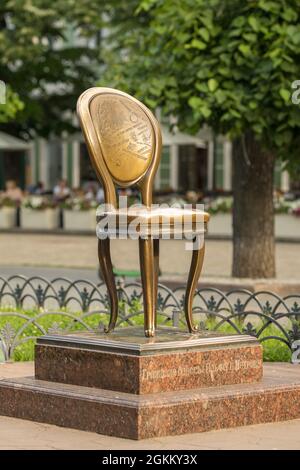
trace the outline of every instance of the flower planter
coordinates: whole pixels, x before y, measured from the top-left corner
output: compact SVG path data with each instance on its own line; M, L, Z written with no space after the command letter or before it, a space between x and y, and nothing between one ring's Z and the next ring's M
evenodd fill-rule
M276 237L283 238L300 238L300 217L295 215L287 214L276 214L275 219L275 231Z
M21 210L21 228L27 229L40 230L50 230L57 229L59 225L59 209L55 208L49 208L41 210L22 207Z
M279 238L300 238L300 217L290 214L275 214L275 236ZM208 235L227 236L232 236L232 215L228 213L229 214L222 214L218 214L212 215L208 225Z
M63 209L63 225L65 230L76 231L96 231L96 209L84 210L75 210Z
M8 229L16 226L16 221L17 209L14 207L2 207L0 210L0 229Z
M225 236L232 236L232 214L230 213L219 213L217 214L211 215L210 222L209 220L208 227L208 234L210 235Z

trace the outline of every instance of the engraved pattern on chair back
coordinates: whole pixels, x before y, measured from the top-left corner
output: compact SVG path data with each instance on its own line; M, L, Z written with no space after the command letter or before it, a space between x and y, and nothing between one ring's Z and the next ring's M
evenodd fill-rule
M159 162L161 149L161 136L158 123L148 108L134 98L118 90L106 88L92 88L83 93L78 100L77 111L88 148L92 163L98 176L102 181L107 202L115 204L115 195L114 184L123 187L128 187L137 183L141 189L143 202L151 205L153 179Z

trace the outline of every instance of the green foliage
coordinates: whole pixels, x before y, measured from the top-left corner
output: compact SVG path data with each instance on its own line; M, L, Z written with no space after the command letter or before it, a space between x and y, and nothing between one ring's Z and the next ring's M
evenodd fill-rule
M152 108L160 106L166 115L172 114L178 116L180 129L196 132L205 122L219 133L228 134L232 137L240 136L251 129L258 140L270 150L299 167L300 106L291 103L292 82L300 78L300 13L298 0L279 0L275 1L253 0L153 0L132 1L125 5L120 1L111 1L111 16L115 26L109 39L110 51L106 58L109 72L98 83L122 88L143 99ZM136 27L132 27L133 17Z
M286 338L282 332L278 328L273 325L269 325L264 331L260 337L260 340L264 338L264 337L273 336L279 339L268 339L264 341L260 341L263 347L263 360L266 362L291 362L291 352L288 346L282 341L280 339L281 338L286 340ZM229 324L224 324L217 330L224 333L236 333L235 329ZM208 330L215 330L218 321L215 319L210 319L206 321L205 326ZM255 326L257 332L263 326L263 322L258 322ZM238 324L238 321L236 319L237 326L241 328L243 324Z
M0 78L14 90L18 93L19 98L24 104L22 109L18 106L14 125L5 126L7 130L24 136L32 134L36 131L41 135L47 136L51 131L59 135L64 130L74 131L73 120L73 114L79 94L94 83L96 75L95 70L99 63L99 47L93 47L90 42L90 38L94 38L99 34L101 26L101 6L103 2L99 0L56 0L52 2L48 0L2 0L0 6ZM3 123L3 109L7 113L9 108L1 106L0 119ZM15 101L10 101L9 107L14 105ZM8 118L12 116L10 110Z
M10 87L6 87L5 93L3 93L5 98L5 103L0 103L0 124L8 122L14 119L17 113L23 109L24 107L23 103L20 100L18 95L12 91Z
M290 362L291 360L291 352L287 346L284 343L277 340L266 340L268 341L262 343L263 347L263 360L267 362Z
M75 331L83 329L83 327L80 322L75 320L70 317L59 314L61 313L55 314L47 313L46 315L38 319L37 323L28 323L26 327L18 339L21 340L28 337L37 337L43 334L38 325L42 327L46 331L55 325L57 327L61 330L68 329L68 331ZM13 359L18 361L29 360L33 360L34 348L34 340L30 340L25 342L16 348L13 355ZM28 322L28 320L14 316L12 312L8 315L5 314L5 309L1 309L2 311L0 317L0 330L8 324L12 328L17 331ZM92 315L83 320L90 326L90 327L96 329L99 323L100 322L107 322L107 315L103 314ZM32 319L43 312L36 309L29 310L15 309L9 309L9 311L23 314ZM80 313L74 313L74 316L80 319Z
M43 310L34 309L30 310L13 308L9 306L0 308L0 331L9 324L9 329L15 332L19 331L26 323L27 325L18 338L18 340L25 341L15 348L13 355L13 360L18 361L28 361L34 359L34 340L25 340L29 337L37 337L42 335L43 333L39 326L46 331L54 327L62 331L66 330L70 331L87 330L80 322L83 313L78 312L73 312L74 318L69 317L58 312L54 313L48 312L43 316ZM289 362L291 359L291 352L287 346L279 340L269 339L265 341L262 341L264 361L271 362ZM119 307L122 312L127 315L135 315L130 318L130 323L123 322L120 326L138 325L143 327L143 314L138 313L142 311L142 305L140 299L136 299L129 307L126 302L120 301ZM95 313L85 317L84 321L91 329L97 329L100 324L107 325L108 315ZM261 338L268 336L273 336L279 338L286 339L281 331L273 325L269 325L262 334ZM216 326L219 321L211 315L206 321L204 327L209 330L215 330ZM224 324L217 330L224 333L236 333L236 331L230 324ZM167 326L172 326L171 319L165 324L166 317L158 313L158 325L163 323ZM33 319L40 315L36 322L29 323L27 319L15 316L15 314L22 314ZM257 322L255 326L257 332L263 326L263 322ZM236 323L239 328L243 328L243 323L236 320ZM65 309L61 311L68 313ZM6 314L7 311L11 312Z

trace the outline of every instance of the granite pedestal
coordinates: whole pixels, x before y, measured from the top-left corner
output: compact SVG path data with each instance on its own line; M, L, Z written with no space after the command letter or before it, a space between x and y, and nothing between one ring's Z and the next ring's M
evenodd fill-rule
M300 367L284 364L278 368L267 367L263 378L262 349L257 340L249 336L219 334L206 332L191 335L175 329L158 328L156 338L144 338L142 329L124 328L108 335L97 333L77 333L60 336L47 336L38 339L36 347L35 377L0 380L0 414L126 438L139 439L168 435L197 432L228 427L289 419L300 418Z
M132 328L123 328L110 334L78 333L61 336L47 336L38 339L35 351L35 375L36 379L138 394L158 393L167 391L188 390L201 387L256 382L262 378L262 348L255 338L248 336L219 334L205 331L197 335L185 333L175 329L159 328L155 338L149 339L144 337L142 329Z

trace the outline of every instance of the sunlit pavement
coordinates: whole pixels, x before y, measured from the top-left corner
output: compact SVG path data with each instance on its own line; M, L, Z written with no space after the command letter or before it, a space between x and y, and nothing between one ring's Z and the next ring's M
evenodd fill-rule
M60 235L42 234L16 234L0 233L0 275L5 276L20 273L27 275L44 275L49 278L64 275L72 279L81 278L97 280L98 261L97 256L97 241L96 236ZM207 278L213 277L226 279L230 277L232 254L232 245L230 241L207 240L207 245L202 277ZM185 250L185 242L178 240L162 240L160 252L160 267L164 277L175 275L185 279L188 271L191 255L190 251ZM294 243L277 243L276 250L277 278L283 280L300 281L300 244ZM132 240L112 240L112 256L115 267L119 269L134 270L139 270L138 242Z

